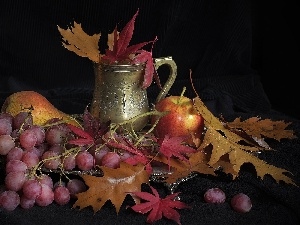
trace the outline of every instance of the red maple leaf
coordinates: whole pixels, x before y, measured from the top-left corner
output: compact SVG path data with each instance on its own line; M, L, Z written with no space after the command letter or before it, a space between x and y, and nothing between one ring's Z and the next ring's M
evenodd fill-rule
M67 124L68 127L74 134L78 136L76 139L69 140L68 143L80 146L89 145L94 144L94 138L87 132L82 129L70 124Z
M167 218L176 222L177 222L177 224L181 225L180 220L180 215L174 208L178 209L189 208L191 208L189 206L184 203L177 200L173 200L179 195L179 193L175 193L167 196L165 198L161 199L156 189L151 186L150 187L151 189L153 194L151 194L147 192L134 192L130 193L142 199L148 201L143 203L137 204L131 207L134 211L140 213L144 214L150 212L147 218L147 222L149 223L153 223L158 220L160 220L163 216Z
M142 86L142 88L146 88L149 87L152 82L154 73L154 65L152 56L152 52L149 52L144 50L140 50L138 55L133 59L133 63L137 64L141 63L145 63L145 69L144 80Z
M82 116L82 128L80 128L70 124L67 124L67 125L71 131L75 134L75 139L72 139L67 142L70 144L72 144L80 146L88 145L92 145L97 143L99 139L101 139L104 134L109 131L109 126L111 121L109 121L105 123L100 123L100 120L92 115L88 110L87 108L86 108Z
M138 165L140 163L144 165L145 165L146 172L149 174L152 174L153 170L152 165L151 167L150 160L144 155L135 155L131 157L130 157L123 161L129 164L135 166L133 165Z
M154 70L154 65L152 55L152 51L147 51L142 49L144 46L150 43L154 43L157 39L155 36L155 40L141 43L129 46L129 44L132 38L134 29L135 20L138 14L139 10L137 11L130 21L128 22L122 30L118 36L117 33L117 27L113 30L114 36L114 42L113 49L106 49L105 53L102 57L103 61L109 64L126 62L133 64L140 64L145 63L145 71L144 80L142 85L143 89L149 87L152 82L153 78Z
M85 132L86 132L92 137L96 140L100 138L107 132L108 132L110 123L112 121L108 121L104 123L101 123L99 119L100 118L95 117L89 112L87 108L84 111L82 118L83 120L83 128Z
M162 141L161 141L159 149L159 152L167 157L169 162L172 156L176 157L180 159L188 162L188 159L186 154L190 153L194 153L197 151L193 148L182 144L185 137L177 136L179 137L169 137L167 134ZM168 163L169 165L170 167L170 163Z

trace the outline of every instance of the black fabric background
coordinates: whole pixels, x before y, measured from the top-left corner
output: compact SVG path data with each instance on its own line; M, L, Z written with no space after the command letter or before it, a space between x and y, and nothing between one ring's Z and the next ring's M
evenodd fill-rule
M189 69L192 69L194 83L201 98L215 115L223 115L228 121L240 116L247 118L254 116L292 122L290 127L298 137L300 132L297 73L299 75L299 38L297 30L297 8L295 2L243 0L196 1L164 0L140 1L136 0L126 1L109 0L71 1L3 0L0 4L0 104L11 93L23 90L35 90L46 96L56 107L68 113L81 113L91 99L93 87L93 76L92 63L87 59L78 56L62 47L57 26L65 28L74 20L81 23L85 31L90 34L102 32L103 36L112 31L116 24L122 28L139 7L140 12L137 18L132 44L152 40L157 35L159 39L153 50L153 57L172 56L178 65L178 77L169 94L180 95L183 85L188 87L187 96L194 97L189 80ZM238 179L233 181L227 177L214 178L209 176L200 175L180 185L177 190L181 192L181 199L191 205L192 209L180 210L182 224L287 224L295 225L300 223L300 192L298 187L276 182L269 176L259 180L250 168L244 167ZM133 204L132 199L127 198L118 216L109 202L95 215L90 208L80 211L71 208L71 204L64 206L59 206L54 203L47 207L35 207L29 210L19 208L12 212L0 211L0 224L79 224L145 224L146 216L133 212L125 207ZM277 141L268 140L275 151L263 153L259 157L274 165L286 169L293 174L296 182L300 183L299 167L300 155L300 139ZM249 195L253 202L253 208L249 213L243 214L236 213L230 208L229 199L238 192L243 192ZM227 203L220 205L212 205L204 203L203 198L204 191L211 187L221 187L228 196ZM153 85L148 89L149 99L153 101L159 89ZM158 186L161 196L168 194L162 185L152 184ZM171 221L164 219L154 224L176 224ZM159 73L163 82L166 72L163 68ZM99 45L103 49L104 41Z

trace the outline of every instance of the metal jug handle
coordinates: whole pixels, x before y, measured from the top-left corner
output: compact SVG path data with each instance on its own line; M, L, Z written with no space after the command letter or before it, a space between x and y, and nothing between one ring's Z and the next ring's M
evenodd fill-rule
M167 80L163 86L159 94L156 99L156 101L155 103L159 102L161 99L165 98L173 84L177 76L177 66L175 62L172 58L171 56L167 57L155 58L154 59L155 70L157 71L158 68L163 65L168 65L170 72L169 76Z

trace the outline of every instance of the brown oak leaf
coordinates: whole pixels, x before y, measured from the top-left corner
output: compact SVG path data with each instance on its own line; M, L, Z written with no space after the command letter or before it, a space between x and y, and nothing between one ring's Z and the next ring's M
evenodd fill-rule
M63 29L58 26L58 29L63 38L62 39L62 43L65 48L75 53L79 56L88 58L94 62L99 62L100 60L100 54L98 45L100 40L101 34L95 34L91 36L90 36L84 32L82 28L80 22L79 24L75 22L74 21L74 26L67 29Z
M135 20L138 14L139 10L138 10L131 19L119 33L116 26L113 32L108 35L107 46L109 47L105 50L105 54L101 54L99 48L99 44L101 33L90 36L84 32L80 24L74 22L74 27L65 30L58 26L58 30L62 36L62 43L64 47L82 57L87 57L95 63L105 62L107 64L128 64L132 65L137 64L145 64L145 71L142 88L148 88L151 84L154 78L160 85L154 65L152 54L152 49L149 51L143 49L143 47L151 43L153 49L153 45L157 40L156 36L154 40L131 45L129 45L133 35Z
M241 118L237 118L233 121L231 122L227 122L227 125L232 128L239 129L241 129L249 135L253 136L254 137L261 138L265 137L274 139L278 141L279 141L284 138L292 139L296 137L293 130L287 130L286 128L291 124L290 122L278 121L273 121L270 119L261 119L257 117L252 117L241 122Z
M98 177L90 175L83 175L81 176L85 182L88 187L88 191L77 194L78 200L74 203L73 208L78 207L82 209L86 207L91 206L95 212L99 211L106 202L109 201L115 206L117 214L126 196L130 192L136 192L141 191L141 183L149 183L149 175L145 170L143 165L139 165L133 166L125 163L121 163L120 168L114 169L102 166L100 167L103 171L104 177ZM139 202L138 200L134 198L135 202Z
M251 163L255 168L258 176L261 178L268 174L270 175L278 182L281 180L289 184L296 185L291 178L284 174L291 174L287 170L273 166L264 161L260 159L252 153L257 151L270 150L260 146L254 145L246 139L229 129L224 126L224 122L221 121L210 112L198 96L194 100L194 107L197 109L198 113L202 115L205 121L206 131L202 142L199 149L205 149L210 146L213 146L210 154L210 158L208 162L209 166L215 167L223 157L227 155L229 161L232 165L232 174L234 178L238 175L241 166L245 163ZM256 129L260 131L264 129L259 127L259 124L256 124Z
M195 153L191 154L189 158L189 162L183 162L180 164L176 164L176 167L174 167L174 171L169 175L167 177L165 181L170 184L175 183L179 181L183 178L186 177L190 177L188 176L192 174L190 173L196 172L204 174L216 175L214 171L216 169L212 167L207 164L208 162L206 155L203 151L198 151Z

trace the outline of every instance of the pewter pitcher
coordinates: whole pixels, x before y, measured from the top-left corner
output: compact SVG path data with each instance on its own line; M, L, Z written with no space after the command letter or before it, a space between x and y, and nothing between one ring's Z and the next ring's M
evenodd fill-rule
M149 112L149 104L146 89L141 88L144 76L145 68L145 64L127 65L109 65L100 63L95 65L94 69L95 73L95 85L91 107L90 111L93 116L99 118L101 123L102 122L110 121L114 123L121 123L142 114ZM157 97L156 102L165 97L173 84L177 75L177 65L171 57L167 57L163 58L158 58L154 59L155 70L162 65L166 64L169 66L170 72L168 79ZM142 129L147 125L149 118L148 116L143 116L134 121L131 125L136 132Z

